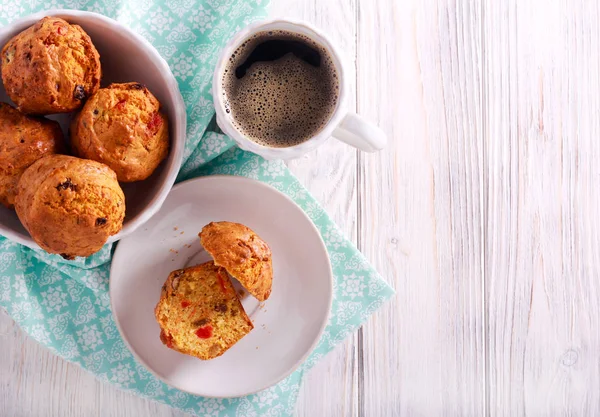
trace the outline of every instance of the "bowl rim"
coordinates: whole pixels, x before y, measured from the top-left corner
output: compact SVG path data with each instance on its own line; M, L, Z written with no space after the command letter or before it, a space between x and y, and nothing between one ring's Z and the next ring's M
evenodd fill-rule
M46 16L52 16L64 18L85 18L99 22L110 30L119 32L133 39L139 46L140 50L152 60L158 68L170 94L173 98L173 112L176 116L173 124L177 127L180 134L176 137L171 139L171 147L170 154L174 155L165 161L167 173L166 179L160 186L158 191L147 207L126 223L118 233L109 237L106 244L115 242L132 233L156 214L164 202L173 186L181 168L187 135L187 116L186 107L177 82L168 64L151 43L142 36L126 26L111 18L95 12L66 9L51 9L38 12L16 19L9 24L0 28L0 38L7 37L12 31L25 29ZM5 227L0 223L0 235L33 249L42 249L30 236L25 237Z
M267 383L241 394L233 396L221 395L208 395L172 385L152 368L134 349L122 328L118 317L114 314L115 310L113 293L114 289L113 282L113 273L116 263L111 263L109 274L109 298L115 324L123 341L138 363L142 364L153 376L167 385L183 392L207 398L225 399L242 397L255 394L278 384L297 370L305 363L318 346L322 339L330 319L333 306L334 292L334 275L329 252L321 234L313 221L303 209L289 196L267 183L246 177L233 175L218 174L214 175L198 177L180 182L173 187L172 191L198 183L209 181L235 181L268 189L286 199L305 217L319 241L321 249L325 254L328 276L327 311L320 324L317 335L310 346L299 359L290 366L287 371L274 378ZM113 259L123 256L118 245L113 255Z

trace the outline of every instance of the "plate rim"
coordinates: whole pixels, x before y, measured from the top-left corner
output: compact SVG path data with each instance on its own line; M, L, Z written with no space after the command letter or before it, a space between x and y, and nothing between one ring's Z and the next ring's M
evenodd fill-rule
M321 340L330 318L332 309L334 288L334 279L330 256L321 234L314 223L303 209L287 195L267 183L247 177L232 175L220 175L201 176L183 181L173 186L164 201L165 204L172 192L194 183L216 180L237 181L254 185L265 188L280 195L287 200L307 219L316 235L326 256L327 263L328 291L327 313L324 317L318 331L318 335L306 351L288 370L264 385L244 393L232 395L208 395L175 386L156 373L154 369L144 360L138 354L127 339L115 312L113 293L113 273L115 261L119 255L121 242L133 237L140 229L133 232L119 241L116 245L111 262L109 273L109 293L111 312L112 316L121 338L136 361L152 374L156 378L168 386L189 394L207 398L226 399L243 397L255 394L276 385L296 371L308 358L313 352ZM162 206L155 214L156 215L162 210Z

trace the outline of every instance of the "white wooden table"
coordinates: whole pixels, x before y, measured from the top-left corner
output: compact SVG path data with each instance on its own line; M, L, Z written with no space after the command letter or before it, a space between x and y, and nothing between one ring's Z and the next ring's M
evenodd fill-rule
M358 112L378 123L391 137L387 151L364 155L333 141L307 157L290 163L290 167L399 293L358 332L313 369L305 380L298 403L298 416L600 416L600 406L600 176L600 9L596 0L273 0L273 14L305 19L325 29L353 61L351 78L356 80L353 105ZM49 353L27 338L6 315L0 315L0 416L184 416L180 412L134 396L95 380L91 375Z

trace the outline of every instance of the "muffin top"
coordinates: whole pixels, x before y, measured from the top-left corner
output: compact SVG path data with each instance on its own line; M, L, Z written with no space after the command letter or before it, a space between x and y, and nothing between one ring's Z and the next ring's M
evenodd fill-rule
M254 231L242 224L225 221L221 222L212 222L205 226L199 235L203 246L208 253L213 257L215 265L223 267L247 289L249 293L261 301L267 300L271 292L273 270L272 265L272 257L270 248Z
M63 134L58 123L44 118L38 118L25 115L6 103L0 103L0 202L9 208L13 208L17 185L20 177L26 168L45 155L64 152L65 148Z
M168 153L169 147L168 124L166 116L160 112L160 103L144 85L134 82L129 83L113 84L100 90L88 100L82 110L71 124L72 147L78 156L102 162L112 168L121 182L129 182L142 180L148 178Z
M32 26L12 38L2 49L2 78L8 95L20 111L31 114L46 114L68 112L80 108L86 98L95 93L100 85L101 71L99 55L90 38L81 27L55 17L45 17Z
M106 242L108 238L121 230L125 212L125 196L117 181L115 173L105 165L97 162L64 155L49 155L35 162L24 172L19 181L15 205L17 215L34 240L47 252L60 254L69 260L77 256L88 256L98 251Z

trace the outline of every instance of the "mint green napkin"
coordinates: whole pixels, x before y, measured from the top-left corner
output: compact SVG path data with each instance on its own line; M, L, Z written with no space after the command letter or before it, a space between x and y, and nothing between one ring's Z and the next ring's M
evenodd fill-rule
M274 387L247 397L220 400L198 397L168 387L136 362L119 335L111 314L108 291L109 267L114 245L107 245L98 253L88 258L66 261L57 256L26 248L0 236L0 306L33 338L63 358L76 363L103 380L146 397L199 416L285 416L293 414L302 374L363 323L393 292L352 244L339 231L324 211L281 162L268 161L235 147L230 139L219 133L213 121L214 114L210 92L211 76L218 52L233 33L265 14L265 2L258 0L95 0L62 0L17 2L13 0L0 0L0 23L5 24L18 17L46 9L75 8L103 13L134 29L151 42L168 62L179 84L187 108L188 120L186 153L178 181L198 176L217 174L241 175L268 183L289 196L308 214L321 233L328 249L335 277L332 313L323 337L307 361L289 377Z

